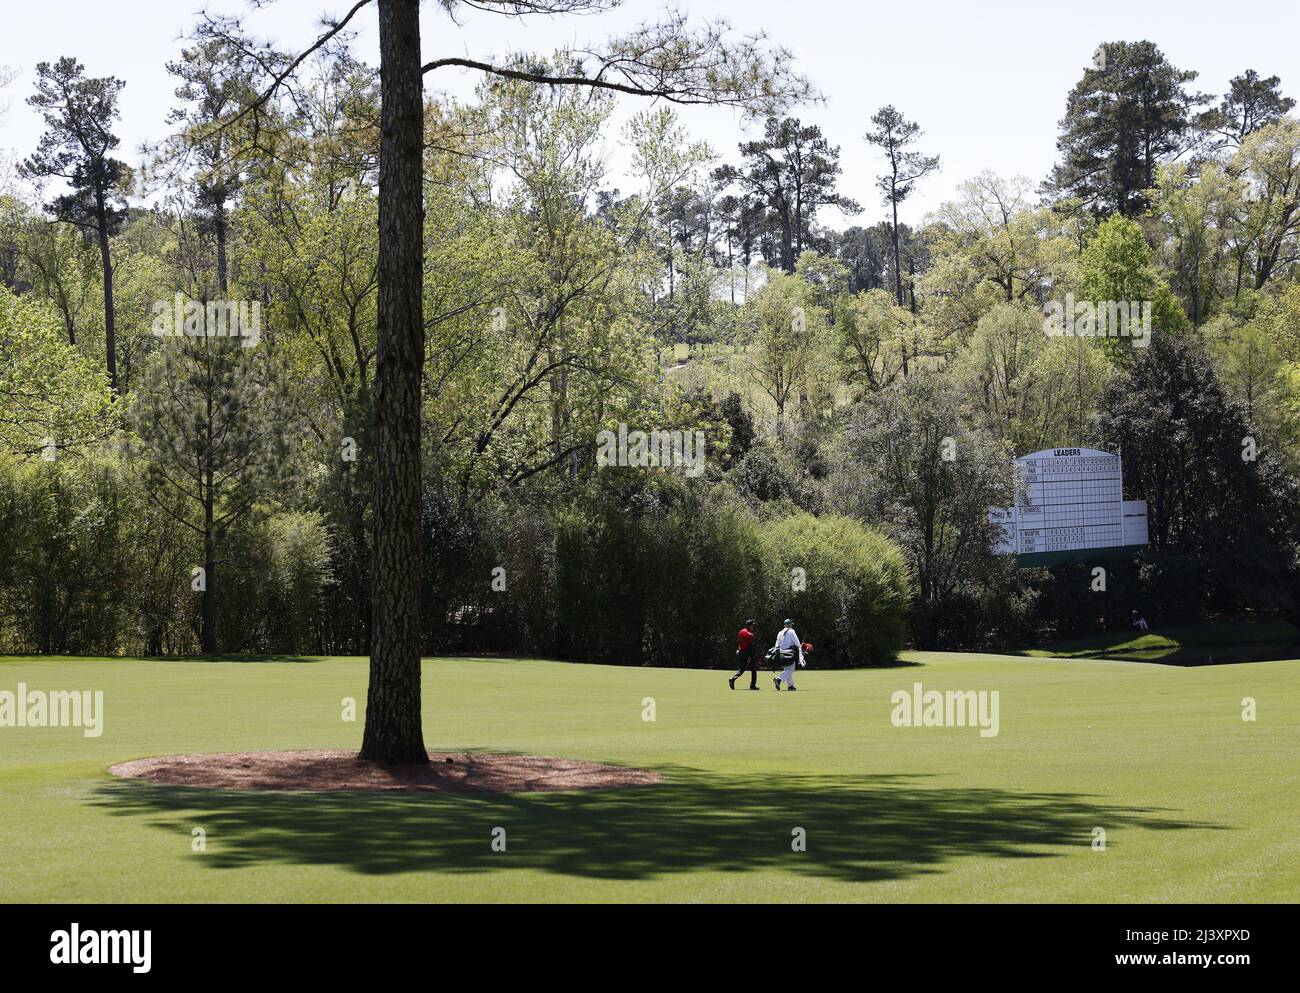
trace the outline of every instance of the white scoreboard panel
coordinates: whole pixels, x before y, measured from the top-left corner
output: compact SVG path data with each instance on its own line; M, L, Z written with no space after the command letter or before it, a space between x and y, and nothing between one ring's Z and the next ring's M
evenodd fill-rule
M1019 478L1015 507L990 510L990 521L1002 526L1003 539L994 550L999 553L1056 558L1056 553L1101 549L1120 549L1147 543L1145 502L1123 500L1121 456L1090 449L1064 448L1037 452L1015 460Z

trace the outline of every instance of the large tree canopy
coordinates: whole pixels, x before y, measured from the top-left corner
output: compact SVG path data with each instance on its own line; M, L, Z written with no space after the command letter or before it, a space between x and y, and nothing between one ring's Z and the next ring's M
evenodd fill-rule
M113 426L114 410L104 375L96 370L87 357L66 341L63 329L52 308L33 299L17 297L7 288L0 285L0 447L7 452L56 458L61 449L78 448L105 438Z
M1128 217L1141 213L1147 205L1147 192L1155 183L1157 165L1181 154L1191 143L1191 111L1204 97L1185 89L1198 73L1175 68L1154 43L1142 42L1107 42L1098 48L1098 56L1069 94L1057 146L1061 156L1049 179L1049 189L1057 195L1074 197L1098 214L1118 213Z

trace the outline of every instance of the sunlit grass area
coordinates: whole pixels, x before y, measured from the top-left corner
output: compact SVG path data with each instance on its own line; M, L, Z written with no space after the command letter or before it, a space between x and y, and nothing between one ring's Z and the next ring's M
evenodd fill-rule
M1300 633L1287 621L1276 618L1237 618L1167 628L1140 633L1130 629L1062 642L1026 652L1029 656L1067 658L1107 658L1197 665L1269 659L1284 659L1300 653Z
M800 671L798 693L728 691L723 671L594 666L526 660L430 659L424 665L426 737L431 748L515 751L596 760L661 770L661 785L603 792L475 796L261 793L159 787L111 778L107 766L130 758L194 752L357 746L361 724L342 720L345 697L364 707L367 664L354 658L199 661L12 659L0 662L0 689L90 689L104 692L103 734L91 739L75 728L0 728L0 893L8 901L483 901L1256 901L1293 899L1300 881L1294 806L1300 772L1300 662L1192 667L911 652L899 668L861 671ZM895 727L893 693L921 689L998 691L998 735L983 738L974 727ZM506 829L507 851L492 851L491 832ZM1257 720L1242 720L1245 697L1255 700ZM806 852L791 849L798 828L806 838ZM195 829L203 831L205 851L194 851Z

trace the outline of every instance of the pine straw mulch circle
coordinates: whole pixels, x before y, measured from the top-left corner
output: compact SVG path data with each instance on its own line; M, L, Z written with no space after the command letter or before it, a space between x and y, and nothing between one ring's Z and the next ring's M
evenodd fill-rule
M365 790L447 793L503 793L590 790L657 784L662 780L659 772L533 755L482 753L430 753L429 765L386 765L357 758L354 752L343 750L311 750L200 754L140 759L116 764L108 770L115 776L157 784L224 789L306 791L319 792Z

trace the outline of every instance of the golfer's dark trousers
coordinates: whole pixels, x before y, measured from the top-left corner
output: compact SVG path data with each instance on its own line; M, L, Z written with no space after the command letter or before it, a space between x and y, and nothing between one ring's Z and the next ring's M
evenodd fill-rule
M757 656L755 648L752 644L746 651L737 653L740 661L740 667L732 678L733 679L739 678L747 669L750 673L751 677L750 687L757 687Z

